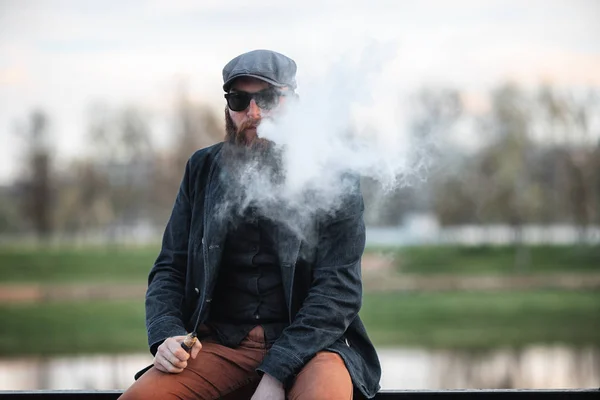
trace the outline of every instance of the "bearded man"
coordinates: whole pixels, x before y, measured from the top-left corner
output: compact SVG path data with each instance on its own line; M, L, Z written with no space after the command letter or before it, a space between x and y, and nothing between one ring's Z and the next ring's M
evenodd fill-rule
M291 59L274 51L256 50L235 57L223 69L225 99L226 137L224 142L198 151L189 159L170 219L166 228L160 253L150 273L146 301L146 322L150 351L155 356L153 364L138 374L136 382L122 395L121 399L329 399L372 398L379 389L380 367L377 356L358 315L362 296L360 263L365 241L362 197L355 178L355 190L341 198L338 208L303 222L302 235L284 219L294 213L285 205L252 200L247 187L260 179L249 182L248 165L255 165L255 178L268 176L269 182L280 182L286 178L282 172L280 154L271 142L258 137L257 130L263 119L273 119L296 99L296 63ZM189 347L181 345L188 333L196 333L199 340Z

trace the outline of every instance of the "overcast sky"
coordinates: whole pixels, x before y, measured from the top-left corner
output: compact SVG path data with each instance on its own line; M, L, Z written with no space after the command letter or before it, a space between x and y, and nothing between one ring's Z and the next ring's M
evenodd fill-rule
M183 77L189 82L192 96L222 109L221 70L224 64L239 53L258 48L271 48L294 58L298 65L299 92L305 82L331 68L343 54L362 49L370 41L385 43L391 58L384 72L391 90L408 91L423 85L447 85L475 94L481 93L508 79L530 86L547 81L563 86L600 87L600 0L537 1L508 0L342 1L206 0L186 1L166 0L142 1L104 0L100 1L0 0L0 184L9 182L16 172L21 144L14 132L15 121L23 121L34 107L42 108L51 116L53 136L59 162L83 152L87 109L93 101L102 101L117 108L129 104L141 105L159 120L166 115L173 102L176 84ZM166 131L157 125L155 135L159 144L168 142Z

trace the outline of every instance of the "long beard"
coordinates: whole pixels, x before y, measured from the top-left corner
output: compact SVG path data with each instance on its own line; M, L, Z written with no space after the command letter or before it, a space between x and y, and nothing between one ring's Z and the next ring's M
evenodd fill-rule
M247 135L245 131L249 125L236 127L226 108L225 111L226 133L223 151L222 164L225 174L220 176L226 179L223 183L227 189L222 200L223 206L221 212L225 215L229 214L241 216L249 206L264 207L273 207L273 199L264 199L256 191L262 191L263 187L270 190L284 181L282 165L281 151L275 147L273 142L259 138L254 135ZM260 204L255 203L258 199Z
M225 108L225 123L226 127L225 144L225 156L228 165L234 169L245 169L250 165L259 166L259 170L263 173L278 175L281 173L281 150L276 148L272 141L248 134L247 129L253 126L252 121L246 123L241 126L236 127L229 113L227 108Z
M226 107L225 110L225 123L226 129L225 142L239 146L243 146L260 152L271 149L273 147L273 143L266 139L260 138L253 134L251 136L247 130L255 126L255 122L251 121L246 122L240 126L236 127Z

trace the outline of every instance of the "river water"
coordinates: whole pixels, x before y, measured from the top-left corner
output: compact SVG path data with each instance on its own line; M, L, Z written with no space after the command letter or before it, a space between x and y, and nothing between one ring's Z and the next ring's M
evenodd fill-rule
M383 371L381 385L383 389L463 389L508 388L522 389L585 388L600 387L600 347L577 348L558 346L532 346L519 349L499 349L477 352L399 348L378 348ZM69 389L125 389L132 383L134 373L150 363L152 358L144 353L124 355L95 355L43 358L0 359L0 390Z

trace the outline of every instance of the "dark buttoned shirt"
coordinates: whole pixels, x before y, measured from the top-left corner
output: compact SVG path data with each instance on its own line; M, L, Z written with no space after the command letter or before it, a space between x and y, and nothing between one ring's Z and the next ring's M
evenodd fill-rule
M256 210L250 209L244 216L230 222L217 282L213 295L210 316L207 325L214 330L218 339L222 344L232 347L239 345L253 327L261 324L265 331L265 340L269 343L274 342L288 324L288 313L284 295L279 263L276 250L277 227L274 222L257 214Z

